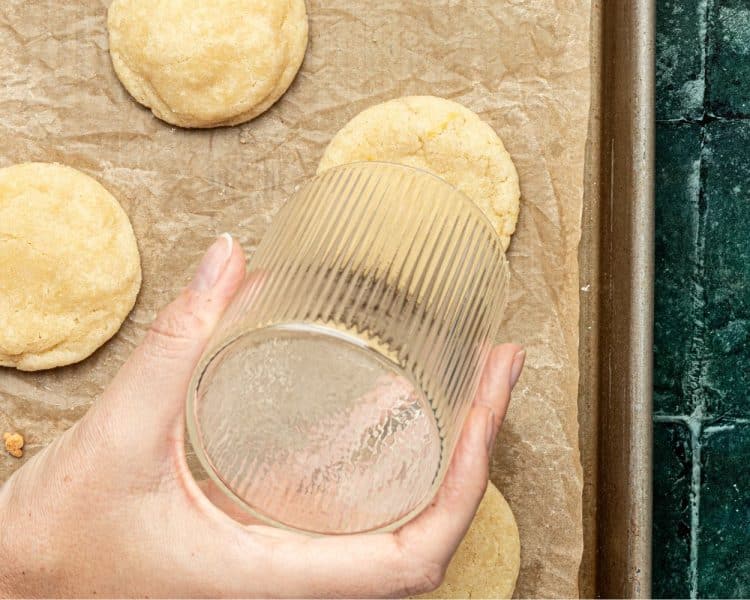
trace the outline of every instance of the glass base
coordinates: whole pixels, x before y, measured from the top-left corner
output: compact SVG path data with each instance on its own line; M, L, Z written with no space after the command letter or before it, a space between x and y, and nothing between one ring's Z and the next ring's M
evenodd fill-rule
M394 528L419 512L435 493L443 450L434 415L422 391L383 346L361 334L311 323L285 323L254 330L240 335L203 362L188 400L188 428L192 443L203 466L220 487L256 517L278 526L319 534L343 534Z

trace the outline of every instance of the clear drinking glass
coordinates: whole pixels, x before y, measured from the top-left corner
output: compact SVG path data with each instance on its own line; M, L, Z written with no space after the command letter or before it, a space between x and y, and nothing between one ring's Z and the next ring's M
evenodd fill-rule
M341 534L394 528L416 515L429 503L441 483L478 384L480 373L496 335L506 300L509 275L504 251L491 225L473 203L441 179L422 171L392 163L353 163L328 170L307 183L282 208L251 260L248 277L224 316L195 373L188 398L187 421L190 440L204 468L222 490L255 516L277 526L321 534Z

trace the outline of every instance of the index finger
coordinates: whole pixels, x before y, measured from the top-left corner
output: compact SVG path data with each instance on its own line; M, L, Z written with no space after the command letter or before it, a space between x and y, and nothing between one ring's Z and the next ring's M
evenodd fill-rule
M416 518L396 532L402 543L421 553L428 560L446 567L456 549L469 527L484 494L488 482L490 452L495 435L505 416L510 399L511 389L510 381L513 362L521 347L514 344L504 344L493 349L484 369L477 394L454 453L448 472L432 503Z

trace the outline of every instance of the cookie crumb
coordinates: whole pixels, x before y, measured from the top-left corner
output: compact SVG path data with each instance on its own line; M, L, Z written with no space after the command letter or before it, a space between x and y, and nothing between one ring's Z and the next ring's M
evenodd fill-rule
M22 435L18 433L13 433L5 432L3 436L6 451L11 455L17 458L23 457L23 451L24 439Z

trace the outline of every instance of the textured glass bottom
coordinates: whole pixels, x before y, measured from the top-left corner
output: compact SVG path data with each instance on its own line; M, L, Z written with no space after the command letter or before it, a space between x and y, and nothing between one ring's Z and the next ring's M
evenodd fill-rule
M362 335L307 323L278 325L255 330L235 338L207 362L188 412L192 441L207 471L239 502L262 519L290 528L330 534L389 528L420 510L433 495L443 450L433 414L422 392L382 348Z

